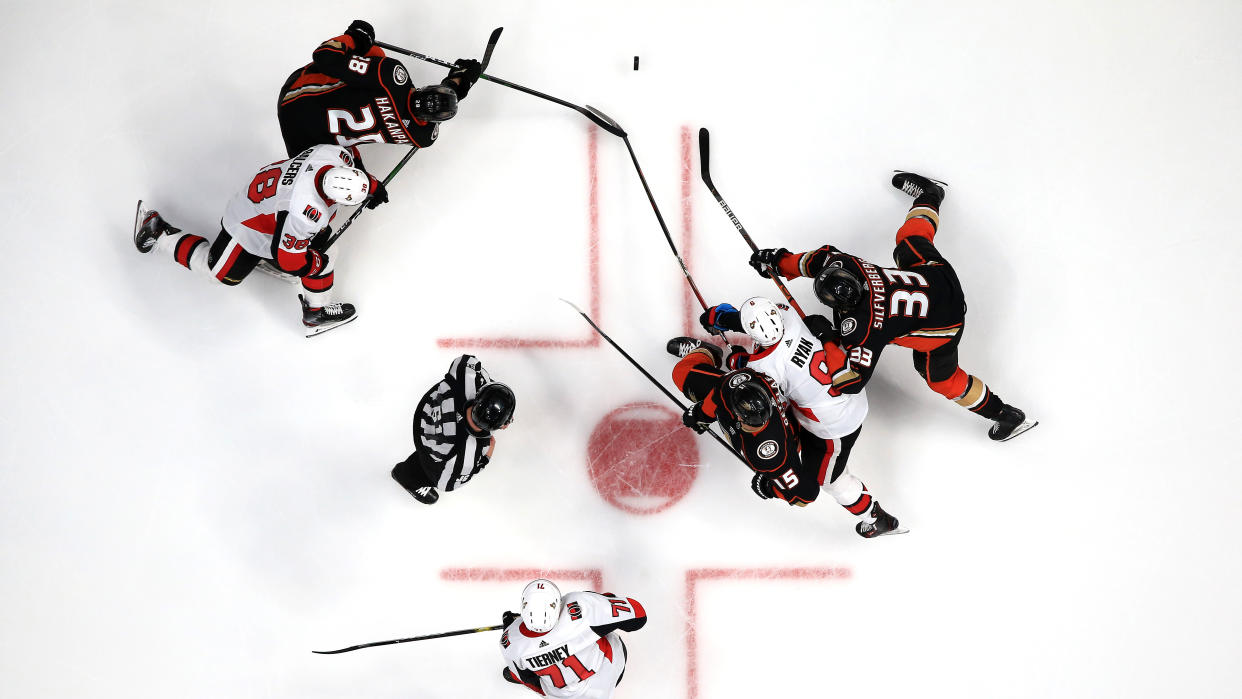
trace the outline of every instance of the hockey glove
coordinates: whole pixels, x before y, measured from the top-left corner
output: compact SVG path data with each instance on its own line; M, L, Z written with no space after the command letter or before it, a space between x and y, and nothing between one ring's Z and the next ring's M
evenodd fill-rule
M775 497L775 491L771 480L766 473L756 473L752 479L751 488L761 499L770 499Z
M699 321L704 330L710 333L715 330L723 331L728 330L741 331L740 312L727 302L710 307L700 315Z
M787 255L791 254L789 250L782 248L773 249L772 248L759 250L753 253L749 259L749 263L761 277L772 278L774 274L778 274L778 267L781 260Z
M508 627L515 620L519 618L520 614L509 611L505 611L502 615L502 623L504 627Z
M370 193L366 202L367 209L374 209L381 205L389 201L388 194L383 182L371 176L369 189Z
M724 361L724 368L734 370L745 367L748 362L749 357L749 353L744 347L736 345L730 345L729 352Z
M838 333L827 318L822 315L814 314L805 317L804 321L806 326L815 337L823 343L836 343L840 338Z
M473 85L480 77L482 73L482 67L479 61L472 59L462 59L458 58L448 76L441 82L454 90L460 100L465 98Z
M374 44L375 31L371 24L363 20L354 20L344 34L348 36L354 41L354 52L359 55L365 55L370 51Z
M707 431L714 419L706 415L703 411L701 403L694 403L682 413L682 423L696 432L696 433L701 434Z

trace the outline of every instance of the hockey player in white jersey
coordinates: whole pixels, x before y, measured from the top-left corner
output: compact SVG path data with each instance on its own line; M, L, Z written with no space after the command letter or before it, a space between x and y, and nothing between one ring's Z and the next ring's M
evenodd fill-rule
M344 147L319 144L289 159L262 167L229 202L221 222L221 230L209 246L205 237L182 233L139 201L133 242L141 254L157 250L191 270L199 271L230 287L241 282L260 261L267 260L280 271L301 279L303 322L309 337L355 319L355 307L347 303L329 303L328 297L334 283L334 262L326 253L311 248L311 239L332 222L340 207L365 204L371 209L387 201L387 194L381 182L355 166L354 158Z
M832 340L831 328L826 319L811 315L805 324L796 311L784 304L778 304L762 297L753 297L743 303L740 310L728 304L713 306L701 315L700 322L707 331L726 330L746 333L756 344L754 353L735 346L724 362L728 369L749 367L771 377L788 400L800 427L801 460L806 467L817 471L820 486L848 511L861 519L856 528L859 534L867 538L900 531L898 520L880 508L862 481L848 470L847 462L869 408L865 391L844 395L832 388L832 375L826 371L830 352L839 357L844 352ZM815 323L814 331L807 323Z
M618 631L632 632L642 628L647 620L645 609L636 599L585 591L562 595L554 582L538 578L523 589L520 613L504 612L505 627L500 640L501 650L506 666L502 671L503 678L512 683L521 684L541 695L552 697L572 697L580 699L609 699L622 679L627 659L627 651Z

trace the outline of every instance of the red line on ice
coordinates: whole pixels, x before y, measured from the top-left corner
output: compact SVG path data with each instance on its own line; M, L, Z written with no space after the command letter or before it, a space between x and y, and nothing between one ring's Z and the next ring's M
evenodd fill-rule
M693 214L692 201L692 183L693 177L691 128L684 124L681 129L681 191L682 225L682 241L681 252L687 268L692 271ZM696 317L695 300L688 283L683 286L683 300L684 314L683 333L687 336L693 336L699 333Z
M588 210L589 227L588 246L589 311L593 320L600 323L601 305L600 262L599 249L600 238L599 219L598 170L598 128L592 124L588 131L588 179L589 183ZM524 349L528 348L557 349L593 348L600 346L600 339L597 333L590 331L587 337L579 339L566 339L543 337L476 337L438 338L436 342L438 347L447 348L473 347L495 349Z
M479 567L481 568L446 568L441 571L441 578L445 580L465 582L526 582L538 578L545 578L557 582L568 579L573 580L584 580L590 583L593 591L604 591L602 571L596 568L569 569L511 568Z
M709 580L802 579L821 580L850 578L851 570L843 567L823 568L802 567L804 568L707 568L686 570L685 583L686 613L687 691L687 699L697 699L698 693L696 628L697 624L697 585L700 580Z

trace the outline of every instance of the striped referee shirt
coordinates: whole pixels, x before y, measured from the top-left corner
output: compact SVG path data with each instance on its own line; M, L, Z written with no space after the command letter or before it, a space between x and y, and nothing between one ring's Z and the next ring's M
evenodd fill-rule
M479 388L492 381L476 356L465 354L453 360L443 380L429 390L421 400L415 412L413 431L420 462L427 475L441 490L451 491L466 483L489 463L487 452L490 445L490 433L475 437L469 433L464 414L465 404L474 399Z

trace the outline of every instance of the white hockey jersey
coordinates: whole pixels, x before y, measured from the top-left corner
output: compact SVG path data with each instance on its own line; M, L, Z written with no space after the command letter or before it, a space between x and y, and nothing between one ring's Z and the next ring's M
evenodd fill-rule
M776 304L781 313L785 334L779 342L747 356L745 365L772 377L792 404L800 425L814 435L823 439L838 439L851 434L861 426L868 412L868 404L865 389L855 394L831 395L832 378L824 361L823 343L814 336L793 309L784 304Z
M634 631L646 624L646 612L638 601L628 598L583 591L568 593L562 597L562 608L556 625L551 631L541 634L529 631L519 617L505 629L500 640L502 655L510 671L528 683L537 679L539 688L548 697L579 697L589 693L607 695L618 680L625 661L625 650L617 630ZM607 687L592 687L599 682L609 683Z
M320 177L330 168L336 166L354 167L354 158L346 149L335 145L319 145L310 148L290 159L273 163L260 169L244 191L239 192L229 201L222 222L223 229L248 252L262 258L273 259L290 256L304 257L312 237L331 221L339 207L336 203L329 205L319 187Z

